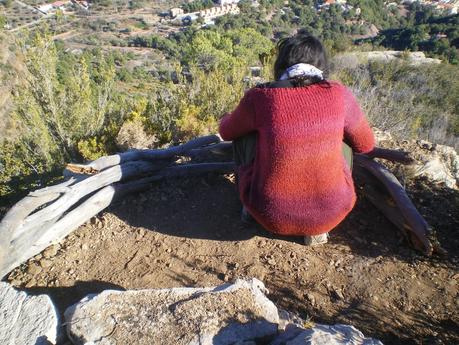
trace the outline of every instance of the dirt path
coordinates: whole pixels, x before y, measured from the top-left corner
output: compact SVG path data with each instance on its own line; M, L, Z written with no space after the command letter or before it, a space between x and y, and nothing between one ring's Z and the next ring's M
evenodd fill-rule
M361 198L354 211L339 228L332 232L330 243L323 247L311 248L303 246L298 238L275 238L260 228L243 226L239 220L240 204L231 178L210 175L206 177L165 181L140 195L133 196L114 206L100 217L82 226L59 245L51 247L10 274L9 278L15 286L27 287L28 291L50 294L61 310L89 293L109 288L130 289L187 286L210 286L241 277L256 277L264 281L277 305L317 322L353 324L367 335L381 339L387 344L459 344L458 260L459 256L459 217L456 206L459 200L458 194L449 190L433 190L414 183L410 188L414 196L429 206L425 217L439 230L439 239L450 254L448 259L425 258L408 249L397 232L374 208Z

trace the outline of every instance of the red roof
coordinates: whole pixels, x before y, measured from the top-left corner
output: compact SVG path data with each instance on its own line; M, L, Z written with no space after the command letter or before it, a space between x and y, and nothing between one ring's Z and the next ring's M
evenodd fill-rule
M68 3L68 1L57 1L51 4L55 7L60 7Z

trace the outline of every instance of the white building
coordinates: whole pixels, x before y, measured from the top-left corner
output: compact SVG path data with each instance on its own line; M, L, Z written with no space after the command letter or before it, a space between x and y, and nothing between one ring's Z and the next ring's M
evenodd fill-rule
M218 0L217 3L221 6L232 4L236 4L239 3L240 0Z
M42 12L43 14L47 14L51 11L53 10L53 5L51 4L47 4L45 5L44 5L37 7L38 11Z
M198 12L199 16L205 19L211 19L219 17L228 14L239 14L240 10L236 3L231 3L233 4L230 4L219 6L209 8Z
M173 19L174 18L176 17L184 14L184 10L181 8L171 8L170 11L170 15Z

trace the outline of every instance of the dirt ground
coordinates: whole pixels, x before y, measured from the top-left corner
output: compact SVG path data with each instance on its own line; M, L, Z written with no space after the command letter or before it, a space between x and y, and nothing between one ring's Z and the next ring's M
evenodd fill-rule
M459 273L458 269L459 255L459 194L455 191L430 186L424 181L416 181L407 186L421 212L438 232L439 241L449 253L447 258L427 258L409 249L398 231L361 195L353 212L331 235L330 244L312 248L303 246L300 238L277 238L257 226L244 226L239 219L241 207L232 177L211 174L207 176L163 181L142 194L131 196L114 205L106 212L82 226L61 243L50 247L11 273L8 278L12 284L33 293L49 293L61 312L87 294L105 289L133 289L190 286L212 286L241 277L255 277L263 281L270 291L270 298L279 306L314 322L353 324L366 335L380 339L387 344L459 344Z

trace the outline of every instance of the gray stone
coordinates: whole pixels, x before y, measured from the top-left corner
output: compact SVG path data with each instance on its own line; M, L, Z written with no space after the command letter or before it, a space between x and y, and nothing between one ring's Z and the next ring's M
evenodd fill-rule
M57 255L59 249L59 245L57 244L53 244L44 250L43 254L45 258L51 258Z
M338 325L325 325L317 324L311 328L305 329L296 325L291 324L274 340L269 345L384 345L381 341L371 338L367 338L358 330L353 326L337 324Z
M436 145L434 149L424 155L422 164L418 165L414 167L414 176L425 176L432 182L445 184L448 188L459 190L459 156L453 147L441 145ZM420 146L426 145L427 142L420 142Z
M105 291L97 295L90 295L66 310L65 317L69 337L74 344L171 344L178 345L183 344L218 345L240 343L277 334L279 319L277 308L264 294L266 290L262 282L255 279L249 280L238 280L233 284L224 284L218 287L204 288L182 288L122 291Z
M417 163L407 167L413 177L420 176L424 177L434 183L443 184L449 188L459 190L459 156L454 147L436 144L423 140L407 141L413 147L417 148L410 151L416 154ZM384 142L394 142L392 135L388 132L374 128L374 133L378 144L384 146Z
M384 51L373 51L365 52L347 53L346 55L356 56L359 60L366 61L371 61L388 62L398 60L406 60L410 65L433 64L440 64L442 61L439 59L427 58L423 52L410 52L396 51L386 50Z
M9 283L0 282L0 344L5 345L43 345L51 343L55 344L57 341L59 326L58 314L51 300L47 295L31 296L23 292L15 290Z

